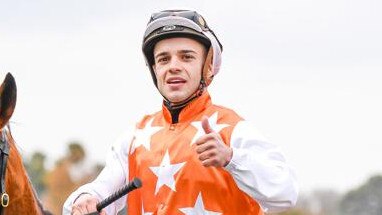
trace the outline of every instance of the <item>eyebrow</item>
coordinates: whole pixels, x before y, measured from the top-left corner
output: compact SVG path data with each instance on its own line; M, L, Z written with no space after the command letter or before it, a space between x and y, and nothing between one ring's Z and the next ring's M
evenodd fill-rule
M197 52L193 50L181 50L177 52L181 54L193 53L197 54ZM163 52L161 52L154 56L155 59L159 57L168 55L169 52L165 51Z
M181 50L178 52L183 54L190 53L195 53L195 54L197 53L193 50Z
M164 56L168 54L168 52L160 52L160 53L154 56L154 60L155 59L159 57Z

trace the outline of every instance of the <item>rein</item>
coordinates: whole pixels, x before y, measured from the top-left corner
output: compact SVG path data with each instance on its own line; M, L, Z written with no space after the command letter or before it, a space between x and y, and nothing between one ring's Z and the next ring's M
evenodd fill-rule
M5 130L4 129L1 133L0 140L0 175L0 192L1 196L0 197L0 215L4 214L3 213L3 209L8 206L9 202L9 196L6 191L5 182L5 175L6 171L7 161L9 154L9 145L7 141Z

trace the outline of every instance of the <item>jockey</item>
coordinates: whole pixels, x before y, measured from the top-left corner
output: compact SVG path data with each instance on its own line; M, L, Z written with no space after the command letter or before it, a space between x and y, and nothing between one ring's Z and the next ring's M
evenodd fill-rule
M294 171L287 162L279 147L271 143L265 138L249 123L232 110L224 107L213 104L207 88L220 69L222 46L201 15L194 11L182 10L166 10L152 15L145 31L142 49L154 83L163 98L162 110L143 117L131 131L127 131L111 148L105 167L94 181L81 187L69 196L64 205L63 214L86 214L96 210L96 204L136 177L142 180L143 186L105 208L100 214L115 214L125 206L128 215L143 214L223 214L230 215L241 214L245 215L254 214L259 215L265 212L279 212L294 206L297 200L298 190Z

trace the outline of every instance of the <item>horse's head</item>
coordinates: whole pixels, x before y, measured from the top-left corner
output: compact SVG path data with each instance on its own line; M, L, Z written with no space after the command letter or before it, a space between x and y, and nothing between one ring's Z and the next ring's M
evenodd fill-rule
M16 85L14 77L9 72L5 77L0 87L0 215L5 213L8 214L43 214L42 206L41 206L36 198L34 190L30 182L24 167L22 159L16 147L8 125L8 130L6 127L15 109L17 93Z
M6 124L7 124L13 113L16 105L17 91L15 80L13 76L9 73L7 73L0 87L0 129L2 130Z
M12 115L13 114L16 102L16 86L15 81L12 75L8 73L0 87L0 151L0 181L1 179L0 186L0 213L2 213L3 208L8 206L9 202L9 196L6 191L5 183L5 177L7 164L9 153L9 145L7 136L7 132L3 130L5 126L8 122Z

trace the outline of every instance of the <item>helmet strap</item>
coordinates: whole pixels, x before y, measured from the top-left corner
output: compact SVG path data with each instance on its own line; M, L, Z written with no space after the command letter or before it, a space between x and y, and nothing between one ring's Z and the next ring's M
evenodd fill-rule
M162 96L167 107L171 109L176 109L181 108L185 106L190 102L196 98L202 95L204 91L205 87L206 89L205 81L201 78L199 86L197 90L189 97L183 101L181 102L175 103L175 104L171 102L162 94Z

